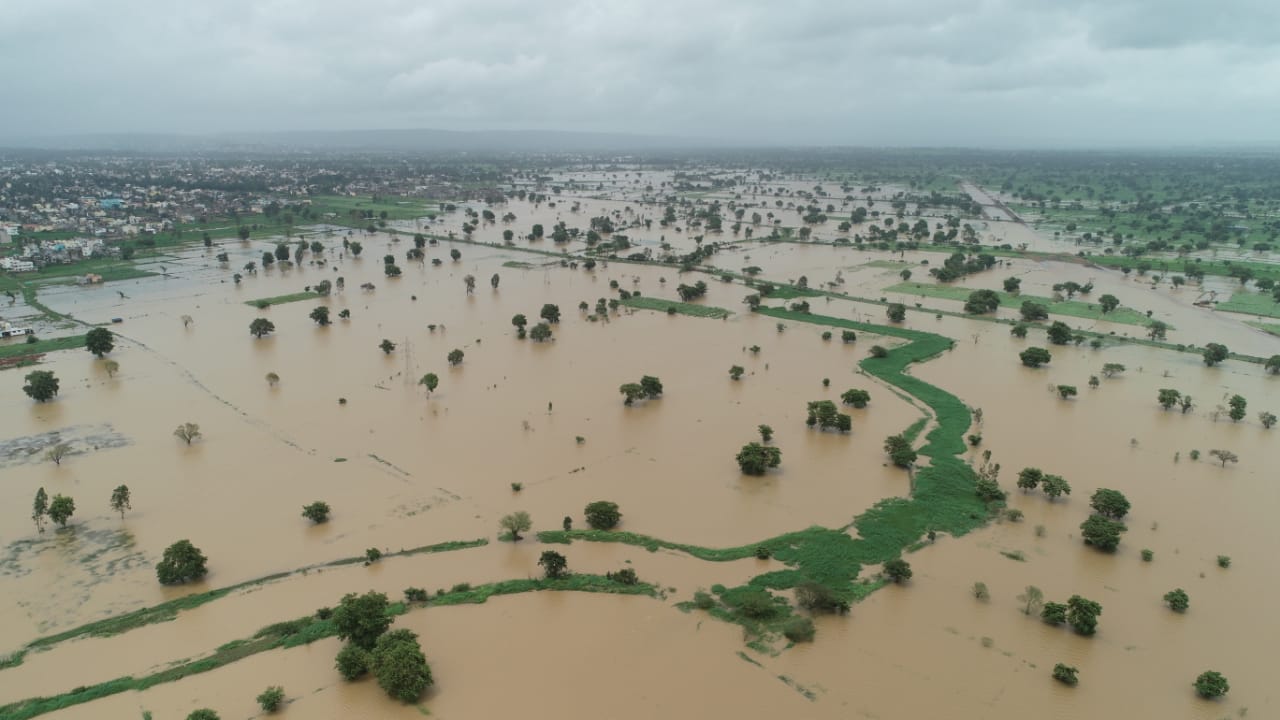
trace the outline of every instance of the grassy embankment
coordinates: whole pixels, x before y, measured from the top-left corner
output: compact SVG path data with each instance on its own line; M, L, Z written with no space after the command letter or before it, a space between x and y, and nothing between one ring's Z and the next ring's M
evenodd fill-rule
M1215 310L1274 318L1280 318L1280 304L1269 294L1246 291L1241 290L1233 293L1228 301L1219 303L1215 306Z
M1015 295L1007 292L995 291L1000 300L1001 307L1017 310L1024 302L1031 301L1045 305L1051 315L1059 315L1141 326L1145 326L1150 322L1144 313L1122 306L1109 313L1104 313L1098 304L1071 300L1059 302L1051 298L1022 294ZM903 282L884 288L885 292L892 292L964 302L970 294L980 288L911 282Z
M718 319L728 317L732 312L718 307L688 303L646 296L634 296L619 302L623 306L633 308L669 312L696 317L714 318Z
M320 293L309 291L257 299L243 302L244 304L261 309L274 305L283 304L313 299L321 297Z
M843 600L855 601L884 584L880 580L857 580L863 566L881 563L898 556L930 531L962 535L985 523L989 511L974 492L975 473L959 456L967 450L963 438L972 423L968 408L956 396L904 372L909 365L932 358L953 346L953 340L932 333L763 307L760 314L780 319L861 331L906 339L908 343L890 350L887 358L865 358L860 364L863 371L915 397L929 407L937 421L919 451L931 463L916 470L911 498L886 498L857 517L846 527L833 529L816 527L733 548L708 548L671 542L636 533L587 530L541 532L538 536L543 542L567 542L578 540L627 543L651 550L664 549L676 550L706 561L729 561L753 556L761 547L789 568L765 573L736 588L712 587L719 600L707 610L723 620L738 623L755 636L750 646L768 652L771 643L794 616L789 605L776 601L772 612L764 617L749 617L735 610L742 601L762 589L786 590L811 581L827 587ZM906 431L913 436L921 431L928 419L921 419ZM857 530L856 539L847 532L850 527Z
M240 639L224 644L207 657L181 663L142 677L127 676L50 697L32 698L0 707L0 720L24 720L126 691L141 691L160 684L207 672L262 652L280 648L291 648L338 635L332 620L313 615L264 627L250 638ZM548 590L655 596L659 590L649 583L623 584L601 576L583 574L557 579L519 579L481 585L474 588L463 586L437 595L425 603L414 604L394 603L388 610L388 615L395 616L408 612L413 606L430 607L484 602L491 596Z

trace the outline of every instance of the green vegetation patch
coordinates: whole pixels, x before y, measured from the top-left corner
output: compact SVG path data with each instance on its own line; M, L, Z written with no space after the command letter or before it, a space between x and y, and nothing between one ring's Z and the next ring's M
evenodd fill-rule
M1022 294L1015 295L995 290L1002 307L1018 310L1024 301L1031 301L1045 305L1049 313L1053 314L1119 323L1145 326L1150 321L1144 314L1130 308L1122 306L1109 313L1103 313L1100 305L1071 300L1059 302L1051 298ZM977 288L970 287L909 282L905 282L886 287L885 291L964 302Z
M1273 335L1280 336L1280 324L1254 321L1246 321L1246 324L1252 327L1256 328Z
M1222 311L1276 318L1280 318L1280 306L1271 295L1247 291L1234 292L1228 301L1219 303L1214 308Z
M713 306L700 305L645 296L635 296L621 301L621 305L632 308L669 312L672 308L677 314L708 318L725 318L732 314L729 310Z
M22 337L5 345L0 345L0 359L15 358L52 352L62 350L83 348L85 344L85 335L80 335L42 340L38 340L34 343L26 343Z
M797 287L793 285L774 285L773 289L764 296L773 299L780 299L785 300L804 297L816 297L822 295L820 292L804 288Z
M263 308L275 305L295 302L313 299L321 297L319 293L308 291L247 301L244 304L255 307Z
M521 261L509 260L502 263L502 267L521 269L532 269L536 266L530 263Z

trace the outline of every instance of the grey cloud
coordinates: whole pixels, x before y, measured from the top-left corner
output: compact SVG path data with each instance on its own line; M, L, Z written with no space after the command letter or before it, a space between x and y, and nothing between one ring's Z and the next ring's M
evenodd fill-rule
M0 138L51 133L155 131L175 132L432 127L451 129L554 129L669 134L745 142L946 145L1193 143L1280 140L1271 119L1280 115L1280 87L1273 79L1280 64L1280 2L1240 0L1196 4L1179 0L907 0L903 1L631 0L537 3L520 0L223 0L207 4L152 0L6 0L0 19L0 86L6 91ZM1210 101L1239 111L1215 118L1206 104Z

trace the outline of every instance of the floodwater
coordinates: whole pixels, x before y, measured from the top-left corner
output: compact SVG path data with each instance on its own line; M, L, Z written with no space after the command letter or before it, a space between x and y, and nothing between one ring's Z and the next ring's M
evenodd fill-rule
M0 437L121 437L96 449L85 439L60 467L43 461L6 464L0 499L12 512L0 529L1 653L33 638L186 594L341 558L457 540L490 539L486 547L311 571L245 590L126 635L69 642L0 672L0 703L153 670L368 589L441 588L538 575L534 533L516 545L496 541L498 517L527 509L538 529L555 529L594 499L619 502L625 530L712 547L737 546L813 525L842 527L877 500L907 493L905 474L886 466L880 443L921 417L919 410L855 368L870 346L895 341L863 333L852 346L820 339L821 327L751 315L741 303L748 287L617 262L588 272L512 249L461 244L428 248L426 263L400 261L403 278L383 278L381 255L403 256L409 242L363 236L363 258L339 258L341 234L320 234L330 265L259 271L236 286L203 248L164 259L167 276L42 292L41 300L90 324L119 316L115 379L87 352L54 353L43 364L63 380L57 401L34 405L19 390L22 370L0 372ZM910 312L906 325L957 338L955 349L912 372L984 410L983 441L1011 489L1018 469L1031 464L1068 478L1074 492L1064 501L1011 492L1026 519L939 541L911 555L914 581L875 593L845 618L820 618L817 641L767 657L745 648L740 628L671 607L703 586L737 583L779 565L755 559L719 564L622 545L579 543L563 548L572 569L600 573L627 566L666 591L661 599L546 593L492 599L485 605L415 610L396 621L419 632L439 685L422 703L437 717L527 714L527 697L541 698L537 713L574 717L714 714L750 717L1023 717L1030 707L1052 716L1220 717L1249 707L1254 716L1268 716L1269 599L1278 579L1266 554L1276 541L1273 436L1255 418L1279 396L1259 366L1232 361L1206 369L1197 356L1142 347L1058 348L1045 369L1024 369L1015 357L1029 343L987 322ZM70 708L61 717L177 716L206 704L230 718L254 714L253 695L280 683L305 717L420 716L419 710L387 701L373 682L343 684L332 669L335 640L263 654L207 674ZM1174 342L1223 342L1238 351L1270 356L1280 342L1188 302L1195 290L1151 290L1122 276L1069 264L1017 261L964 281L985 288L1018 273L1028 294L1046 295L1052 283L1081 278L1174 325ZM766 278L829 282L840 271L850 294L877 298L899 278L888 254L819 246L745 244L713 258L719 267L761 266ZM726 321L627 310L595 323L577 309L621 287L668 298L694 278L708 280L706 303L735 311ZM1059 602L1077 592L1104 605L1098 636L1086 640L1022 616L1014 597L1029 583ZM1135 506L1119 552L1105 556L1082 545L1077 530L1095 487L1120 488ZM580 226L603 209L661 214L618 193L516 207L518 228L560 217ZM188 537L209 556L210 575L195 587L162 588L151 568L165 546ZM853 386L873 394L848 436L812 432L803 425L807 400L834 399ZM783 467L765 478L743 477L732 458L762 422L774 427ZM37 535L25 512L36 487L73 496L79 508L70 529ZM536 316L544 303L558 303L562 318L550 343L515 340L511 315ZM346 289L327 298L256 309L243 303L342 276ZM1189 682L1208 667L1224 671L1234 687L1226 703L1195 700ZM624 408L617 387L648 373L663 379L664 397ZM814 298L814 312L879 322L882 307ZM1164 412L1154 400L1162 386L1190 392L1200 405L1193 413ZM1234 392L1249 398L1249 417L1239 425L1210 414ZM129 484L135 508L122 519L106 506L112 487ZM1081 686L1069 690L1048 678L1055 661L1080 667ZM313 527L298 513L318 498L334 507L331 522ZM1159 597L1178 586L1192 596L1185 616L1163 608ZM204 436L188 447L170 433L179 422L199 422ZM235 269L271 244L227 245ZM1104 361L1125 363L1128 372L1087 388ZM256 316L273 320L276 333L255 341L246 328ZM1206 455L1214 447L1238 452L1240 463L1223 469ZM330 307L335 323L321 329L306 317L316 304ZM1064 402L1048 389L1058 383L1079 385L1080 397ZM477 240L502 243L500 222L477 229ZM968 589L979 579L992 588L990 602L975 601ZM415 380L428 371L441 377L430 398ZM1089 322L1091 330L1139 333L1134 326ZM455 347L466 352L462 365L449 368L444 356ZM654 228L628 232L654 244L662 235ZM384 337L399 344L389 356L376 347ZM735 363L747 371L737 383L727 376ZM1220 553L1234 558L1228 571L1213 562ZM474 296L463 290L467 273L477 278Z

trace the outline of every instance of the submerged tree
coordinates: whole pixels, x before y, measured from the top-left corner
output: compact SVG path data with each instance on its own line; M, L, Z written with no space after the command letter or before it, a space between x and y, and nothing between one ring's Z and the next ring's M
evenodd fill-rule
M883 570L884 575L891 581L895 583L900 584L912 578L913 572L908 562L900 558L894 558L884 563Z
M271 321L265 318L257 318L250 322L249 331L256 338L260 338L275 331L275 326Z
M116 487L112 492L110 499L110 506L112 510L119 513L122 520L126 509L131 509L131 492L127 485L122 484Z
M409 630L401 629L388 632L378 638L371 654L369 665L380 686L392 698L407 703L415 702L433 682L431 670L423 654L416 634Z
M329 505L323 501L315 501L303 507L302 516L310 520L315 524L320 524L328 521L331 510Z
M39 532L44 532L43 521L48 512L49 503L47 494L43 487L40 487L34 497L32 519L35 523Z
M746 445L741 449L736 458L742 472L748 475L764 475L769 468L779 467L782 453L778 447L766 446L753 442Z
M88 351L100 358L105 354L112 351L114 347L113 334L110 330L104 327L97 327L89 330L85 337L85 346Z
M418 384L425 386L429 396L438 387L439 379L435 373L427 373L419 380Z
M384 355L388 355L396 349L397 344L384 337L378 345L379 349L383 351Z
M59 494L55 494L49 504L47 512L48 517L61 527L65 527L68 521L75 512L75 505L74 500L70 497Z
M1031 585L1027 585L1023 593L1017 596L1018 601L1023 605L1022 611L1029 616L1038 613L1043 604L1043 593L1038 587Z
M188 422L179 425L174 431L173 435L185 441L186 445L191 445L194 440L199 438L202 434L198 424Z
M593 529L602 530L610 530L616 527L620 521L621 515L617 504L609 501L596 501L587 505L584 510L584 514L588 523Z
M1102 614L1102 606L1098 603L1084 598L1078 595L1073 595L1067 602L1066 620L1079 635L1092 635L1096 632L1097 624L1097 617Z
M531 519L529 515L526 511L517 511L502 517L499 522L500 528L509 533L513 542L517 542L522 539L520 533L529 531L531 527Z
M355 646L368 650L372 649L380 636L391 626L392 618L388 613L390 606L386 594L371 591L361 595L350 593L343 597L333 612L332 621L340 640L348 640Z
M53 461L56 465L60 466L61 461L72 452L72 446L67 443L58 443L45 452L45 457L49 460Z
M30 397L38 402L48 401L59 393L59 381L52 371L35 370L24 377L26 383L23 387L23 391Z
M206 559L202 552L188 540L184 539L174 543L165 550L161 560L155 565L159 583L166 585L181 584L202 578L207 574Z
M904 435L899 434L887 437L884 443L885 452L890 456L891 461L895 466L903 468L911 468L918 458L918 454Z
M1193 684L1196 691L1199 696L1206 699L1213 699L1225 695L1229 690L1229 682L1220 672L1210 670L1204 672L1198 676Z
M566 557L556 551L548 550L542 553L538 562L539 566L543 567L547 579L558 579L563 577L568 574Z

